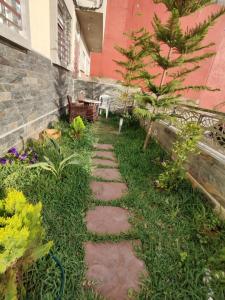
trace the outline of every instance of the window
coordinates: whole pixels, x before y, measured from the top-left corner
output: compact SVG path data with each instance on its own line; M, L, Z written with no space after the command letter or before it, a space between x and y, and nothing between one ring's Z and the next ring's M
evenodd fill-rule
M22 30L22 25L21 6L21 0L0 0L0 24L4 24L10 28L18 32Z
M66 67L70 64L71 48L71 43L70 45L71 37L71 17L64 2L60 0L58 2L58 53L59 59L62 65Z

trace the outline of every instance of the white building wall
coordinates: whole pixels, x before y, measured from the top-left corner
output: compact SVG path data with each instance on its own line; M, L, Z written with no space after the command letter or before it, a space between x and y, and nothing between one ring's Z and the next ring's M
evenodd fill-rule
M22 6L22 16L23 30L19 33L13 31L5 25L0 24L0 35L9 40L25 48L38 53L51 60L53 64L61 65L58 55L58 25L57 21L58 13L58 0L21 0ZM76 77L81 78L88 78L90 74L90 53L85 42L85 38L82 33L76 30L79 26L74 4L74 0L63 0L68 10L71 17L71 56L70 60L71 62L67 69L75 73L75 66L76 64L77 72ZM106 10L107 0L103 0L103 5L99 11L105 12Z

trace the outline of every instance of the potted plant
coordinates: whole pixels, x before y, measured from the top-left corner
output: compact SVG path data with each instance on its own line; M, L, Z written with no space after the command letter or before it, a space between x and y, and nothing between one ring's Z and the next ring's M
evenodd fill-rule
M41 140L46 140L44 139L48 138L56 140L60 138L61 136L61 130L57 129L46 129L42 131L39 135L39 136Z

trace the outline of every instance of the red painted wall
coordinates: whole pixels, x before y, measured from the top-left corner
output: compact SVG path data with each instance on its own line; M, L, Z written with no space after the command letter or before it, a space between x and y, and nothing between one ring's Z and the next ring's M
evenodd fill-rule
M164 6L154 4L152 0L108 0L105 31L103 49L102 53L91 53L91 76L115 79L120 79L120 76L114 71L117 67L113 60L121 60L120 56L114 48L115 44L123 47L129 44L129 40L122 34L131 30L136 30L142 27L145 27L151 30L151 23L154 13L157 13L163 20L167 20L167 14ZM220 92L210 92L204 91L198 92L190 91L185 93L184 96L189 99L194 99L202 107L209 108L213 108L220 103L225 101L225 16L223 16L209 32L208 36L205 40L205 44L212 41L216 44L211 48L217 52L215 56L201 63L201 69L190 75L186 81L187 84L194 84L199 85L206 84L214 88L220 88ZM206 18L209 13L218 9L219 5L214 5L197 12L191 16L182 19L183 28L190 27ZM225 112L225 103L224 106L220 106L220 110Z

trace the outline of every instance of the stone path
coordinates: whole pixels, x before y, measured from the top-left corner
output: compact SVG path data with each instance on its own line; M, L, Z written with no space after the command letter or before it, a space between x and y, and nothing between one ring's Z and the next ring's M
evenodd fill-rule
M104 178L106 180L113 181L117 181L121 182L122 180L119 170L114 168L97 168L92 171L92 175L93 177Z
M91 184L91 189L93 193L93 194L97 200L110 201L120 199L127 192L127 188L126 184L122 183L112 182L104 182L92 181Z
M141 260L136 257L132 244L139 243L139 241L124 241L116 243L110 242L89 242L85 243L85 261L87 265L86 279L93 282L93 287L97 293L109 300L124 300L133 299L132 295L140 290L140 281L142 276L147 274L144 264ZM108 204L111 200L120 200L128 191L126 184L122 182L122 178L118 168L118 163L114 154L112 145L106 144L95 144L96 151L94 155L93 164L95 168L92 173L92 176L97 179L93 179L90 185L93 194L96 200L100 200ZM130 212L123 208L105 205L101 206L97 206L93 209L88 211L86 217L87 228L91 233L101 235L118 235L122 233L126 233L132 228L129 222Z
M97 206L94 210L90 210L87 214L86 218L87 226L88 230L95 233L102 234L119 234L122 232L127 232L131 227L130 223L128 221L130 215L128 211L122 208L109 206Z

